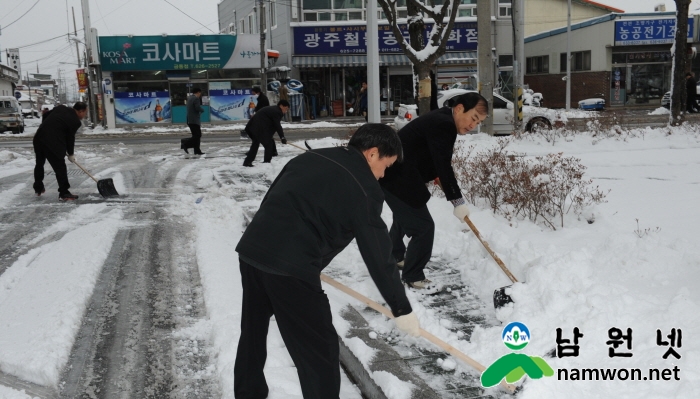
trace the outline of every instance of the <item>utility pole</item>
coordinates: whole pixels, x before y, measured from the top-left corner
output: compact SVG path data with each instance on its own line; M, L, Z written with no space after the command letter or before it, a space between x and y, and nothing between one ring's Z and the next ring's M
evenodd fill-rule
M514 98L514 129L517 133L522 131L523 110L522 111L523 103L524 75L525 70L524 31L524 0L513 0L512 5L512 11L511 16L513 24L514 48L514 81L515 85Z
M368 123L381 123L380 106L380 83L379 52L378 19L378 10L377 1L371 0L367 2L367 22L366 31L367 53L367 77Z
M570 45L571 23L571 0L568 0L567 21L567 43L566 66L566 100L565 108L567 111L570 110L571 96L571 56Z
M478 63L477 63L479 82L479 92L488 101L488 116L481 124L480 131L493 136L493 71L492 52L491 33L492 29L491 22L491 1L478 1L477 5L478 57Z
M31 95L31 88L28 71L26 72L27 76L27 89L29 97L30 109L30 114L33 118L34 114L33 107L33 103Z
M261 91L266 94L267 88L267 78L265 60L266 62L266 47L265 43L266 39L265 28L265 9L264 0L258 0L258 16L259 20L260 40L260 62L261 84Z
M90 120L93 128L97 120L96 117L97 115L95 103L95 98L93 88L94 83L96 87L94 74L91 65L93 61L93 50L90 44L90 38L91 28L89 6L89 0L81 0L85 38L84 42L86 49L86 58L85 62L86 66L86 71L88 75L88 87L87 91L90 116Z
M75 8L71 7L72 11L74 28L75 42L76 47L77 63L79 67L81 63L80 60L80 54L78 42L77 37L77 29L75 17L74 9ZM85 64L85 67L87 67L87 64Z

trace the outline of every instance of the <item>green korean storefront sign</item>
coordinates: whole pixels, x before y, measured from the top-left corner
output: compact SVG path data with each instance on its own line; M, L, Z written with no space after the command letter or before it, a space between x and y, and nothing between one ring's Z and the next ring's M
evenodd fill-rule
M176 36L111 36L99 37L100 59L103 71L171 70L249 68L259 68L260 62L260 51L259 44L255 45L256 35L178 35Z

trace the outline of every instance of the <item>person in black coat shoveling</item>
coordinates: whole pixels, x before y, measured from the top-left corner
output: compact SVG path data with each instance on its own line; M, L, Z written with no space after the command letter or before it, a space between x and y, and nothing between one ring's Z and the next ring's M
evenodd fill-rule
M386 201L393 213L393 221L390 232L393 245L393 254L402 270L402 279L409 287L420 289L424 288L431 282L425 278L424 269L430 258L433 245L435 225L426 204L431 196L426 184L438 177L447 198L454 206L454 215L462 221L469 213L452 168L453 147L458 134L463 135L477 127L488 115L488 103L480 94L471 92L452 99L452 107L445 107L435 110L412 121L398 133L403 145L404 162L393 166L379 182L384 191ZM411 238L408 247L404 245L403 238L405 234Z
M272 184L253 219L246 229L237 246L243 290L241 324L241 332L234 369L234 394L237 399L267 398L268 388L263 371L266 360L269 319L274 315L284 342L297 369L304 399L338 399L340 387L339 346L328 299L321 286L320 273L351 241L355 240L372 279L393 313L397 327L403 332L415 336L420 335L420 324L412 309L400 280L396 263L391 254L391 241L381 215L384 197L377 181L384 173L385 169L401 157L401 144L394 130L383 124L366 124L359 128L349 141L348 146L311 150L289 161Z
M200 148L201 138L202 134L201 129L201 115L204 111L200 103L202 93L200 88L193 88L192 93L187 99L186 108L186 112L187 124L190 129L192 136L190 139L181 139L181 148L189 155L188 148L194 148L194 155L204 155Z
M245 129L248 133L252 141L250 148L246 155L243 165L249 167L253 166L252 162L255 158L260 144L264 146L265 150L263 163L270 163L275 149L273 136L276 131L282 143L286 145L286 139L281 124L281 120L283 116L289 109L289 103L285 100L280 100L276 106L269 106L262 109L254 114L247 124Z
M34 171L34 181L33 188L38 197L46 191L43 183L44 173L44 165L47 159L55 174L58 183L59 199L63 201L77 200L78 196L71 194L69 190L70 186L67 175L67 170L64 158L66 154L71 162L75 161L74 153L75 135L82 124L81 120L88 114L87 105L82 102L76 102L72 108L61 105L55 107L46 114L33 139L33 145L36 156L36 165Z

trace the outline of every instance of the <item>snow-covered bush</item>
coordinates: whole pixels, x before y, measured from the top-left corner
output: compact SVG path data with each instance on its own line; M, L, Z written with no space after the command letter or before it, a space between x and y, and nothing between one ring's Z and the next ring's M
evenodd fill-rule
M590 205L605 202L606 193L601 192L597 187L591 187L592 181L584 179L585 166L580 163L580 159L573 157L564 157L561 152L526 159L525 155L506 151L509 140L501 139L497 146L474 154L474 146L456 153L453 159L453 166L461 187L466 190L465 198L473 204L486 204L492 211L509 219L528 219L535 223L541 223L556 231L556 224L564 227L564 216L570 212L579 215Z

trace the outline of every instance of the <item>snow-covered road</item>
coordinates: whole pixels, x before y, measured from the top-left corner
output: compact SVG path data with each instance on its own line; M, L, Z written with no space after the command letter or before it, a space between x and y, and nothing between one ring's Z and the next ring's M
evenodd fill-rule
M235 245L274 177L299 150L283 145L271 164L242 168L243 143L207 144L205 159L187 159L181 151L165 144L78 146L77 158L99 178L112 177L121 197L103 201L92 180L70 166L71 190L82 197L76 203L58 203L54 175L46 176L47 193L38 199L31 194L33 155L28 149L0 149L0 397L21 398L59 394L64 397L171 397L232 398L232 373L240 325L240 283ZM592 368L681 368L679 381L563 381L556 377L525 381L518 397L586 399L593 397L693 398L700 384L700 345L693 335L700 328L699 251L696 243L700 216L700 138L694 130L650 130L634 135L600 140L584 134L553 144L536 139L513 142L509 148L531 156L557 152L581 158L589 177L610 193L606 202L589 210L596 217L593 224L569 216L566 228L554 232L526 221L511 222L472 204L472 220L515 275L526 283L513 286L514 306L495 312L491 305L491 292L509 282L469 231L452 216L450 203L435 197L428 204L436 223L436 239L428 274L441 287L438 295L408 292L423 327L486 366L508 351L499 337L504 324L516 320L528 324L533 338L525 352L543 357L556 346L557 327L570 339L575 326L584 333L579 357L545 357L554 370ZM327 287L337 330L342 337L349 327L339 315L349 303L365 314L377 337L390 343L444 397L452 397L456 381L478 379L477 373L423 341L399 335L391 322L366 310L341 293ZM296 372L273 320L269 333L267 372L271 399L301 398ZM353 243L329 265L328 274L377 301L382 302ZM634 330L633 358L609 358L607 341L611 327ZM657 341L656 329L663 331L662 342L674 327L683 331L681 359L662 359L666 348ZM376 375L378 384L393 388L391 399L406 399L411 387L395 378ZM484 148L495 145L495 140L482 134L460 138L457 146ZM372 359L372 349L354 340L352 347L360 359ZM357 389L344 378L341 398L360 399ZM338 139L310 140L312 147L339 145ZM391 211L385 206L384 221L391 223ZM486 392L499 397L496 389Z

